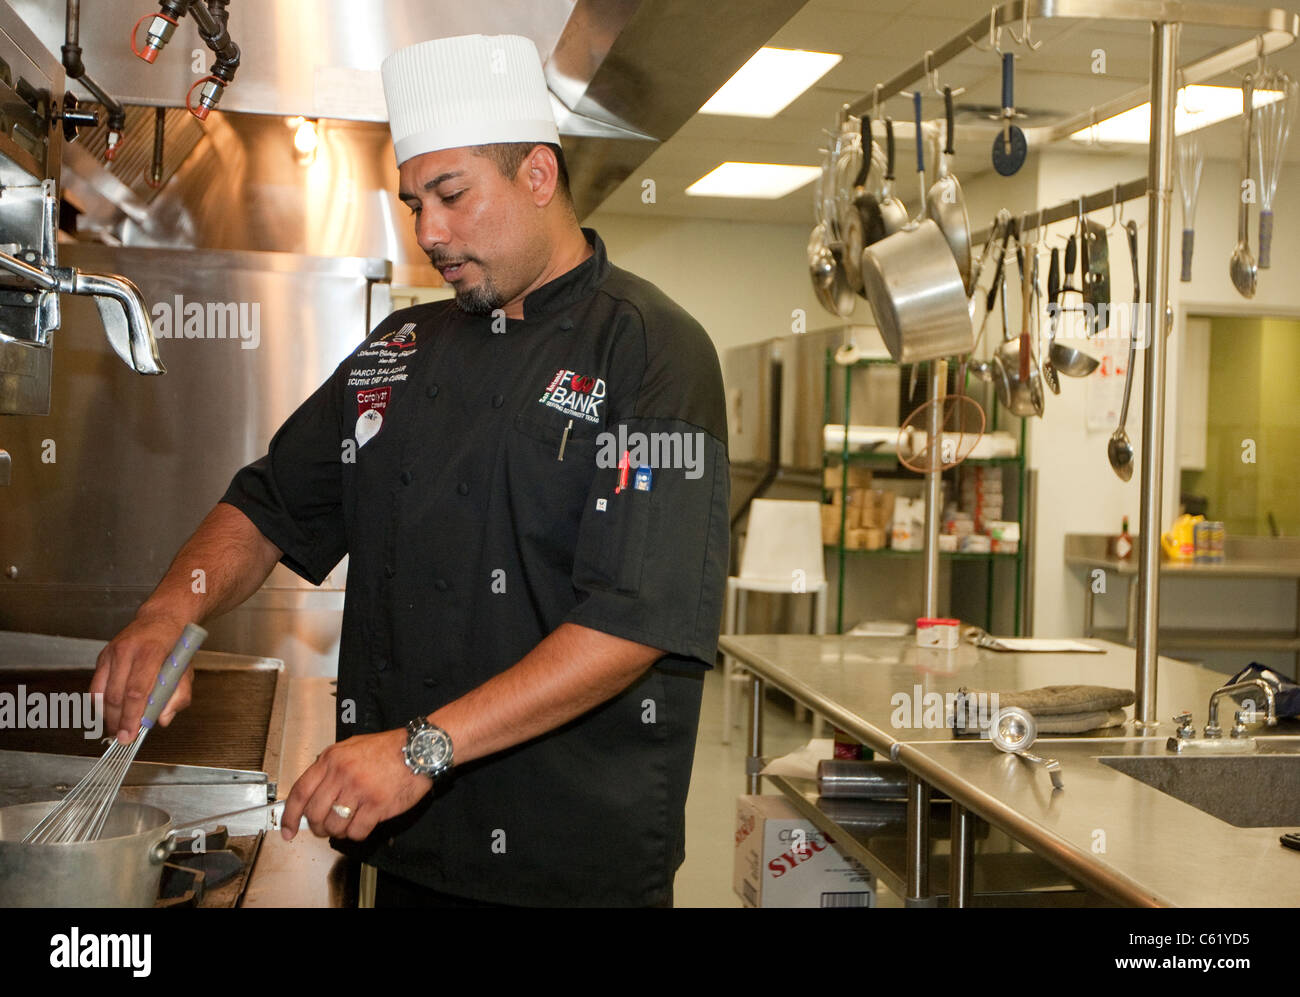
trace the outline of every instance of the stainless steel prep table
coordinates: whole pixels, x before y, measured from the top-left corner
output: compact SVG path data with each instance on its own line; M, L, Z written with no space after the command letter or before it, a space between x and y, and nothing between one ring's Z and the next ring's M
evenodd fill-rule
M817 809L815 783L783 778L770 779L800 810L903 895L908 906L933 906L941 896L929 888L930 870L948 875L948 894L958 906L970 901L972 882L970 813L979 816L1103 897L1123 904L1202 903L1206 862L1239 862L1272 842L1267 861L1270 867L1300 858L1282 850L1269 830L1234 828L1094 760L1103 753L1162 752L1170 729L1153 736L1133 738L1131 723L1109 734L1040 740L1041 753L1061 759L1066 788L1054 797L1046 774L979 739L956 740L947 728L894 726L895 695L953 694L961 687L1003 691L1073 683L1131 688L1135 666L1133 649L1095 640L1105 654L1024 654L988 651L965 645L950 653L916 648L913 638L782 635L723 636L719 645L755 677L752 699L749 792L756 792L762 760L762 688L769 682L869 747L909 769L908 836L903 852L894 842L872 850ZM1202 722L1210 693L1221 684L1224 676L1174 659L1160 658L1157 707L1164 718L1187 708ZM930 854L931 790L947 794L953 801L953 833L965 847L952 847L952 856ZM1274 876L1271 895L1254 874L1223 896L1256 903L1295 903ZM1112 826L1123 845L1104 855L1093 854L1092 831ZM1142 868L1158 869L1157 860L1166 867L1145 882Z

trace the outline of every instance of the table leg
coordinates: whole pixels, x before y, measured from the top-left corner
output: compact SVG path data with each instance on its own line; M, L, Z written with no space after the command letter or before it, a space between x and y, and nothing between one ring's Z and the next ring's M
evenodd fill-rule
M949 907L964 908L969 906L973 890L974 845L973 823L976 818L954 801L951 808L949 887Z
M763 726L764 684L760 678L753 676L751 686L751 699L749 753L747 761L747 772L748 794L759 795L761 779L760 773L763 763Z
M931 895L930 884L930 845L929 824L931 791L929 785L910 772L908 776L907 817L907 895L904 899L905 907L937 907L937 898Z

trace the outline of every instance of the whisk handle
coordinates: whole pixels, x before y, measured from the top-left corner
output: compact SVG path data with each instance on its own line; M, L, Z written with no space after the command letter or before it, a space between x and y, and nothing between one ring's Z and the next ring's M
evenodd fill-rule
M191 623L186 625L180 637L163 664L156 683L150 696L141 723L142 728L152 729L170 700L199 648L208 635L207 631L198 625Z
M1258 266L1262 269L1270 269L1271 261L1271 247L1273 228L1273 212L1269 210L1261 210L1259 221L1259 255Z
M1180 280L1185 283L1191 281L1191 269L1194 239L1194 229L1187 228L1182 231L1182 241L1181 264Z

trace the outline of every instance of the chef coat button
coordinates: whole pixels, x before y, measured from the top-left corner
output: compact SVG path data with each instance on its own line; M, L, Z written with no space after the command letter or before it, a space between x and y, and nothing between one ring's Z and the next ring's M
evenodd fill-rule
M413 479L412 473L408 470L403 470L400 475L400 480L403 485L410 485Z
M504 401L504 396L501 394L496 394L491 398L491 403L494 408L498 408L501 407Z
M390 579L394 577L396 572L394 568L390 565L386 565L383 570L384 577Z
M569 330L574 327L574 323L571 319L566 317L559 322L560 329L565 330Z
M431 384L427 390L427 394L430 399L434 398L438 395L439 388L437 384Z
M440 578L435 580L434 585L435 589L441 592L447 591L449 587L449 583L444 579Z
M426 677L423 681L424 686L428 688L434 688L437 684L437 680L431 677Z
M457 492L463 496L468 495L470 490L468 483L464 482L460 482L457 486Z

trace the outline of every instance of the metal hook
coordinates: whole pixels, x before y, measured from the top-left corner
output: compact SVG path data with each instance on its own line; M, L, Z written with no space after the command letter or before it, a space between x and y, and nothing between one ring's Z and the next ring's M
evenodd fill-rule
M1257 48L1256 75L1262 77L1265 65L1265 44L1264 37L1262 34L1256 37Z
M1044 45L1042 41L1035 43L1032 39L1032 29L1029 12L1030 4L1026 2L1023 6L1022 21L1022 35L1017 35L1014 29L1009 29L1012 36L1016 43L1026 47L1035 52Z
M990 10L988 43L987 47L967 36L966 41L974 48L982 52L996 51L1000 56L1003 52L1000 43L1001 28L997 24L997 7L993 6Z

